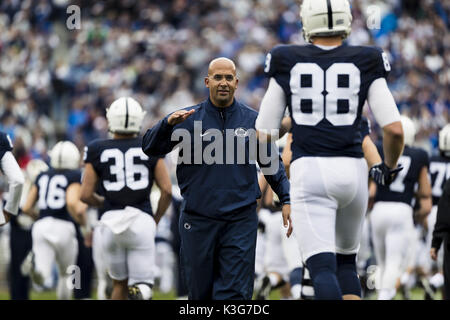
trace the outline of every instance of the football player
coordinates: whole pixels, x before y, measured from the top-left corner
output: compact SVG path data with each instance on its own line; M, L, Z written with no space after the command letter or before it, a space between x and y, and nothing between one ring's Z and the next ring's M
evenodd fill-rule
M31 274L31 279L38 285L48 289L52 287L53 280L52 275L53 265L56 260L59 274L57 290L57 298L63 300L71 299L73 289L67 285L70 275L67 267L75 265L78 253L77 230L76 223L84 225L87 206L80 201L80 190L81 172L79 168L80 160L80 155L76 146L71 141L60 141L50 150L50 169L39 174L36 179L28 194L26 203L22 209L24 213L37 218L32 229L32 250L22 265L22 274ZM34 207L37 202L38 213L34 212Z
M17 162L12 153L13 146L10 137L6 134L0 131L0 164L2 173L5 175L9 186L7 201L0 215L0 226L2 226L9 222L11 215L17 215L24 182L24 176Z
M301 260L300 268L292 270L290 277L291 293L293 298L296 300L299 292L301 299L314 299L314 290L312 286L308 269L303 267L303 263ZM373 167L382 162L382 159L378 151L376 146L370 138L370 122L366 117L362 116L360 125L361 129L361 136L363 137L362 148L368 167ZM358 264L367 262L368 256L370 256L368 224L368 219L366 218L363 225L363 233L361 239L361 248L364 252L358 251ZM292 134L289 132L287 139L286 146L283 150L282 159L289 177L290 162L292 158L292 152L291 148L292 138ZM284 131L290 131L291 126L291 122L283 118L282 125ZM302 281L297 281L299 276ZM295 253L294 256L298 256Z
M442 196L445 183L450 176L450 124L448 124L442 128L439 133L439 155L432 156L430 159L430 171L432 187L432 198L433 206L431 211L426 220L427 231L426 242L426 248L433 251L431 256L436 255L434 248L431 247L432 236L436 222L438 203L441 196ZM429 280L433 290L441 287L444 283L442 272L443 254L443 249L438 256L437 265L434 265L438 272L433 275ZM431 264L428 271L433 271L430 270L434 263Z
M108 272L113 281L112 299L140 299L147 300L152 298L152 288L154 283L155 253L155 238L156 226L170 204L171 198L171 184L167 169L163 159L149 157L142 152L141 145L141 140L138 136L145 113L139 103L131 97L121 97L113 102L106 112L109 130L113 135L112 139L94 141L88 145L85 151L85 168L82 185L82 201L94 207L101 207L103 212L100 220L101 228L101 239L104 257ZM150 193L154 180L161 191L157 211L153 213L150 202ZM96 191L98 186L102 197Z
M378 300L392 300L396 293L396 284L399 278L406 269L412 266L417 243L417 234L414 227L413 215L419 223L424 220L431 210L431 187L428 174L429 160L428 155L423 149L412 147L414 141L415 131L414 123L407 116L401 116L402 123L405 139L405 148L398 162L404 167L390 186L378 186L376 190L375 203L370 215L370 221L373 233L372 238L376 259L380 272L380 282L378 286ZM413 213L413 199L416 193L418 199L419 209ZM415 193L415 184L418 184L418 189ZM382 147L379 145L380 153Z
M381 184L389 184L395 175L398 159L403 149L403 134L398 110L386 82L386 78L391 68L386 54L380 48L342 45L344 39L350 34L352 17L348 0L305 0L302 4L300 14L303 26L303 36L309 45L282 45L274 47L266 58L265 72L270 79L267 91L262 100L256 124L259 139L274 139L287 105L292 118L292 162L290 168L291 179L292 219L296 237L310 273L317 299L360 299L361 289L356 270L356 255L358 251L362 226L367 206L368 192L367 165L363 157L360 127L362 109L366 99L378 124L383 128L385 157L384 162L377 164L372 172Z
M30 280L29 276L22 275L21 270L21 266L24 260L31 250L32 248L32 239L31 230L34 220L19 208L18 215L10 219L10 252L11 256L10 273L10 294L11 300L29 300ZM29 161L24 172L25 180L20 203L22 208L25 203L29 192L29 191L34 184L36 178L40 172L48 170L48 165L43 161L39 159L34 159Z

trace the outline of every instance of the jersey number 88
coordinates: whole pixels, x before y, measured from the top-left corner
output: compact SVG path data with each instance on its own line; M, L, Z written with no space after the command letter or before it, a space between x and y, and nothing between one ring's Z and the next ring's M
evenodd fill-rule
M333 126L345 126L352 125L356 119L359 100L360 82L360 70L352 63L333 63L325 72L317 63L298 63L291 69L290 76L290 80L292 115L294 120L298 125L315 126L325 117ZM340 104L345 106L344 111L338 109ZM304 109L304 105L309 107Z

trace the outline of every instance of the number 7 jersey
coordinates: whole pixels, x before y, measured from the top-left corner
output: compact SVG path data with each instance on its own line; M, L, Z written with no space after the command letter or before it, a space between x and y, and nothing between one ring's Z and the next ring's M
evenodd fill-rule
M99 193L105 197L104 206L101 211L118 210L131 206L153 215L150 200L150 192L153 184L154 176L154 171L158 158L149 157L143 153L141 146L141 138L131 138L129 139L117 139L97 140L92 142L85 148L84 157L85 163L91 163L99 178Z
M363 154L361 144L363 139L360 128L361 112L368 95L369 88L373 81L379 78L386 78L390 68L386 54L380 49L375 47L351 46L342 45L330 50L325 50L313 45L281 45L272 49L266 59L265 73L274 79L282 87L293 122L292 130L293 136L292 150L293 154L292 160L305 156L335 157L340 156L362 158Z

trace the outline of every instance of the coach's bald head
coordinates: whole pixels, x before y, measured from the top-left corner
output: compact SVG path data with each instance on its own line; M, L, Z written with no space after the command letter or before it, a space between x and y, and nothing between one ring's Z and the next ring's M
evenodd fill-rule
M208 75L205 79L205 85L209 88L210 94L210 98L213 104L218 107L228 107L233 103L234 93L237 88L238 82L236 75L236 67L233 61L224 57L220 57L211 61L208 68Z

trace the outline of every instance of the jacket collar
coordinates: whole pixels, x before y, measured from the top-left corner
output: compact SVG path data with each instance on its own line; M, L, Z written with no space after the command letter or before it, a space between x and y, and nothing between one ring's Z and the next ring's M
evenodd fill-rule
M213 104L209 97L208 98L206 101L206 103L207 109L212 110L218 111L223 110L227 113L233 112L237 107L238 103L235 98L233 98L233 102L230 106L226 107L218 107Z

